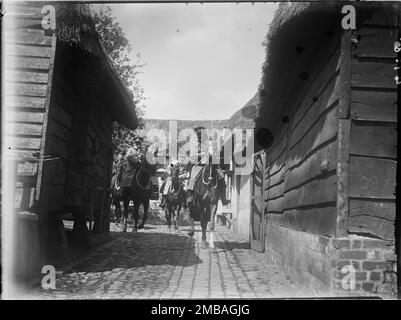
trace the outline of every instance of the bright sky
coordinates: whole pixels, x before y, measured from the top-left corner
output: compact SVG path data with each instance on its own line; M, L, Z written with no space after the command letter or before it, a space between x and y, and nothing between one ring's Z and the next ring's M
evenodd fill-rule
M141 84L145 91L145 118L203 120L228 118L256 94L261 77L261 67L265 57L263 42L277 5L273 3L248 3L236 4L232 3L198 4L111 4L112 12L122 27L126 36L134 48L131 61L136 61L135 55L139 52L145 65L140 76Z

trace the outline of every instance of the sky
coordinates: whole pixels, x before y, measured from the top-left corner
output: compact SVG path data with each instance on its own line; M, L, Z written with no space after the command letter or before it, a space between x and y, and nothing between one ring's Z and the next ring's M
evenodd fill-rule
M209 120L226 119L248 102L256 93L261 77L261 67L265 57L265 49L262 44L278 4L270 3L251 3L179 4L110 4L112 11L134 49L131 54L131 61L136 62L135 54L140 53L142 63L146 63L139 76L140 82L145 92L145 118L200 120Z

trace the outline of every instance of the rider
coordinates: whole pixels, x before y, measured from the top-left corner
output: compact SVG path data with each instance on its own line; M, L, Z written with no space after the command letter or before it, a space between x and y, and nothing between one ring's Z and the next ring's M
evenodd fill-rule
M115 161L113 161L113 166L111 184L111 189L113 189L113 187L120 188L120 180L124 171L124 165L123 156L120 152L117 157ZM115 183L115 187L114 185Z
M114 162L113 160L113 175L117 175L121 170L121 169L124 165L123 159L123 155L124 154L120 153L115 160Z
M138 136L134 138L134 146L128 149L126 155L126 168L123 174L121 184L122 187L131 187L133 177L134 177L136 170L140 165L146 161L146 157L145 153L143 149L143 138Z
M180 170L179 177L181 181L188 178L188 174L185 169L181 161L177 160L174 160L166 169L166 171L162 177L163 182L160 187L159 192L160 193L162 194L162 198L161 202L159 206L160 207L164 209L166 205L166 196L168 192L171 185L171 171L174 167L178 165Z
M202 129L198 128L194 130L197 132L198 140L198 160L192 168L186 188L187 192L187 205L191 207L194 203L194 187L196 179L201 170L204 167L197 164L201 161L199 159L207 153L209 162L213 151L211 138L210 137L208 145L202 145L201 141ZM221 201L224 206L228 205L231 201L226 198L226 184L224 178L224 174L221 168L218 165L217 171L220 181L222 185L221 194Z

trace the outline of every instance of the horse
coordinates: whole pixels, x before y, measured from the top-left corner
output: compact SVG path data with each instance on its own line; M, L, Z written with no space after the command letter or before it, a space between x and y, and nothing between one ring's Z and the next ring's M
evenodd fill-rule
M179 230L179 218L180 212L182 207L186 205L186 193L180 180L179 173L180 175L180 169L178 165L177 165L172 168L171 173L171 186L166 196L166 206L165 211L168 228L171 229L171 219L173 219L174 226L175 230Z
M119 166L115 175L112 177L111 182L111 195L110 193L111 201L111 205L115 205L115 211L116 223L121 220L122 216L121 206L122 196L121 180L123 171L123 166Z
M152 189L151 177L154 173L154 169L153 166L140 165L136 169L133 176L132 180L131 187L124 187L122 193L123 201L124 205L123 232L126 232L127 228L127 223L129 203L132 200L134 204L134 213L133 211L134 224L132 232L136 232L137 230L143 228L147 219L148 212L150 201ZM139 213L139 209L142 204L143 206L143 212L142 222L138 227Z
M207 224L210 223L210 230L209 247L214 249L214 222L218 206L218 202L221 198L223 184L222 183L217 172L217 165L208 163L205 165L196 179L193 192L194 203L189 206L190 213L192 220L201 220L202 236L201 248L207 248L206 235ZM194 227L192 222L192 231L188 234L193 235L194 231Z

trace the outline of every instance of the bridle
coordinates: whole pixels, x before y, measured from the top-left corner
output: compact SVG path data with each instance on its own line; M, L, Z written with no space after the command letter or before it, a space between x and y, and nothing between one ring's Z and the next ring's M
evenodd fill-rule
M135 175L136 180L137 184L141 189L145 191L149 191L151 187L151 183L148 183L148 186L144 187L141 185L138 179L139 174L140 172L140 170L145 170L141 168L138 168L138 169Z
M178 175L179 174L177 169L173 169L177 171L174 172L174 176L172 176L171 181L172 182L171 189L171 194L175 197L177 197L182 188L182 184L180 182ZM175 193L174 190L174 183L178 183L179 186L177 191Z
M181 190L182 190L182 186L180 182L178 180L178 183L179 187L177 191L175 192L174 193L174 189L172 184L171 191L172 195L175 197L177 197Z
M209 180L207 183L205 180L205 175L206 167L203 168L202 176L202 180L203 184L207 186L212 182L213 178L211 180L210 178L212 175L212 165L209 165ZM214 186L212 185L213 188L216 189L218 185L218 180L216 176L216 181Z

